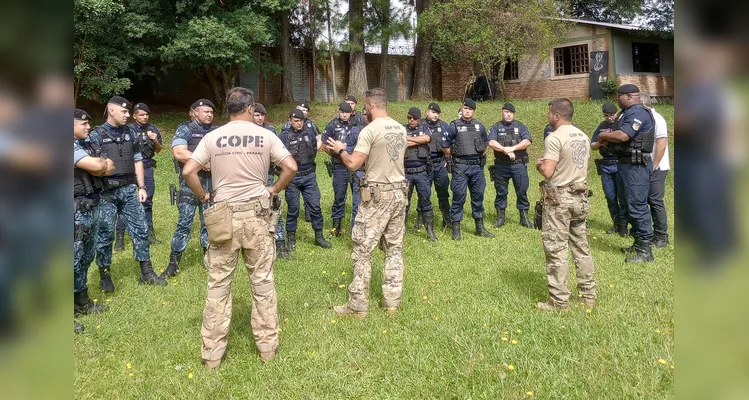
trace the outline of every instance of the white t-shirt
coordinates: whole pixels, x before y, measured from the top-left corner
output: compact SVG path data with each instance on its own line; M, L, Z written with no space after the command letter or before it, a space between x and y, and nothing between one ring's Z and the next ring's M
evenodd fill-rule
M667 124L665 118L654 109L651 109L655 122L655 137L656 141L660 138L666 138L666 147L662 158L659 165L654 169L659 169L662 171L666 171L670 169L669 156L669 151L667 133ZM654 143L653 151L652 155L655 157L656 144Z

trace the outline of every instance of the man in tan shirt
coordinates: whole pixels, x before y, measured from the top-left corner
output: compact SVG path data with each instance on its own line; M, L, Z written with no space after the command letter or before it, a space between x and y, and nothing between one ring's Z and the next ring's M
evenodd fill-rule
M401 302L404 271L403 252L407 183L405 179L404 161L407 144L407 133L402 125L388 116L386 95L383 89L375 88L365 92L364 113L370 123L362 129L352 155L346 152L345 144L329 138L326 146L332 152L341 156L342 163L351 171L356 171L365 163L365 174L360 185L360 204L352 232L354 247L352 254L354 266L353 280L349 287L349 299L347 304L333 307L334 313L362 318L367 315L369 300L369 287L371 276L371 257L380 240L384 236L386 248L383 285L383 306L390 312L396 312Z
M543 187L542 241L545 253L549 296L549 300L537 304L538 309L569 311L570 289L566 286L569 273L568 258L568 246L572 247L572 252L576 268L578 291L586 308L594 308L596 300L596 286L594 278L594 266L587 238L587 229L585 221L589 214L587 174L590 155L589 138L572 124L574 109L572 104L567 98L558 98L550 101L547 113L548 122L554 131L546 137L544 156L536 161L538 171L545 179Z
M214 205L204 212L209 241L208 258L208 288L202 328L202 359L207 368L218 368L227 347L232 308L231 284L240 251L250 276L252 292L252 311L251 322L254 338L262 361L267 362L275 356L278 345L278 314L273 272L275 249L274 231L275 223L271 215L271 200L287 186L297 171L296 163L275 134L253 123L254 96L252 90L238 87L229 91L226 102L231 122L205 135L183 169L183 176L187 184L201 202L208 202L212 196ZM206 192L200 184L197 172L210 163L213 183L213 193ZM266 187L271 162L282 169L279 178L272 186Z

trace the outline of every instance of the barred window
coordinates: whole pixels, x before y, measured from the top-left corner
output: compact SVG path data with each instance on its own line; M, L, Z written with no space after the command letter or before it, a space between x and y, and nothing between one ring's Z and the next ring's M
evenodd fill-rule
M514 60L508 59L505 66L503 80L515 80L519 79L518 68L518 61Z
M589 72L589 58L588 47L587 43L582 45L569 46L554 49L554 55L555 75L569 75L587 73Z

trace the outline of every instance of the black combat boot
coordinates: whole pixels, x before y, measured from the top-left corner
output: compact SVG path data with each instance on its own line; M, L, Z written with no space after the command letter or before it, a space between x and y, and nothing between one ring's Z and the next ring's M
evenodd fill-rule
M620 220L618 224L618 232L619 236L624 237L628 237L629 235L628 227L628 223L625 219L624 221Z
M493 225L495 228L499 228L503 226L505 224L506 220L505 214L505 210L500 208L496 208L497 214L497 219Z
M87 289L86 289L78 293L74 293L74 312L76 316L102 312L107 310L107 306L103 304L98 304L94 302L89 298Z
M496 236L484 228L483 218L476 218L475 221L476 231L476 235L488 238L493 238Z
M141 284L151 284L164 286L168 284L165 279L157 275L154 271L150 260L146 261L140 261L141 275L139 282Z
M331 248L332 246L325 238L322 230L315 230L315 245L316 245L323 248Z
M155 236L155 231L153 225L152 225L150 226L149 227L149 243L152 244L160 244L163 242Z
M530 219L528 214L528 210L519 210L520 214L520 225L529 228L533 229L534 228L534 224L533 223Z
M384 236L381 236L381 237L378 244L379 249L383 251L383 252L387 252L387 245Z
M669 246L669 243L668 236L663 236L665 237L656 237L653 242L653 245L657 248L664 248Z
M78 334L82 333L85 329L84 325L74 320L74 333Z
M430 241L437 241L438 239L434 231L434 214L432 210L423 214L424 223L427 235Z
M421 229L422 225L426 222L425 221L423 213L417 211L417 216L416 220L414 224L414 229L417 230Z
M339 218L334 218L333 221L333 233L332 233L334 237L340 237L342 233L341 230L341 219Z
M108 293L114 293L115 287L111 278L111 275L108 267L100 270L100 288L103 292Z
M171 251L169 259L169 263L164 271L161 276L162 279L166 279L168 277L172 277L176 276L179 272L179 268L178 268L181 258L182 253Z
M640 240L635 246L635 253L626 258L625 262L631 263L648 262L654 261L654 257L652 251L651 242L648 240Z
M443 219L442 224L442 228L444 228L451 225L450 210L450 206L449 202L445 201L441 201L439 202L439 206L442 216Z
M633 245L629 247L627 247L621 248L622 253L629 255L635 253L638 245L638 241L639 240L635 239Z
M619 223L618 219L615 219L613 223L613 227L606 231L606 234L610 235L611 234L617 233L619 230Z
M294 231L287 231L287 250L289 253L295 250L296 244L296 232Z
M460 221L453 221L452 224L452 239L457 241L461 239Z
M124 237L125 231L123 230L116 230L116 234L115 243L113 251L114 253L118 253L123 251L124 249Z
M285 242L282 240L277 240L275 241L276 247L276 259L282 258L281 259L289 258L290 255L287 250Z

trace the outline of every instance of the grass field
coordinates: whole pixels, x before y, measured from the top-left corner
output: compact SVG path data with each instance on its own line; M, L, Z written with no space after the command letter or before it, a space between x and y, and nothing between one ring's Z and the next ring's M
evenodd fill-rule
M461 242L453 242L448 231L438 230L439 242L427 242L424 231L413 231L414 212L410 217L405 242L405 279L402 310L392 317L375 307L365 320L336 318L328 306L345 303L351 276L351 242L347 229L343 237L331 239L334 248L326 250L313 246L313 230L300 218L296 259L278 261L275 267L281 325L279 357L267 365L260 364L250 328L251 299L247 273L239 269L234 281L234 310L229 346L220 371L206 371L200 361L200 330L206 287L206 274L201 265L202 253L196 237L198 223L181 264L181 273L164 288L137 285L138 267L132 256L132 244L113 258L112 275L118 290L106 299L98 289L98 272L94 264L89 272L90 294L111 307L107 313L79 318L87 330L74 338L74 387L76 398L274 398L336 398L414 399L423 398L553 399L674 398L674 237L671 231L671 247L655 250L655 263L627 265L618 247L630 245L632 240L604 234L611 224L600 183L592 162L588 179L593 189L589 236L597 271L598 305L591 313L574 300L571 314L543 313L534 304L547 298L543 249L539 231L522 228L518 222L514 191L510 190L508 221L493 240L476 237L468 203ZM159 154L154 214L157 236L164 242L150 249L156 270L166 268L178 209L169 205L168 185L177 181L167 148ZM546 103L539 101L516 101L517 118L528 126L535 141L529 149L532 161L542 154ZM600 102L576 102L575 124L590 136L601 118ZM326 155L318 155L318 174L326 232L331 228L332 185L322 163ZM375 250L370 304L377 305L381 297L383 252ZM178 123L187 115L169 114L152 117L168 144ZM488 128L499 119L501 102L479 103L476 115ZM335 112L336 105L312 104L310 116L322 129ZM425 110L427 103L391 103L390 115L404 123L407 109L415 104ZM484 202L488 226L495 219L493 186L488 182ZM269 122L280 126L289 106L269 106ZM670 223L673 227L673 175L668 174L666 197ZM535 185L542 177L529 165L531 205L540 197ZM447 122L457 117L458 102L440 103ZM672 127L673 105L656 106ZM350 199L343 227L349 227ZM574 272L569 283L574 287Z

